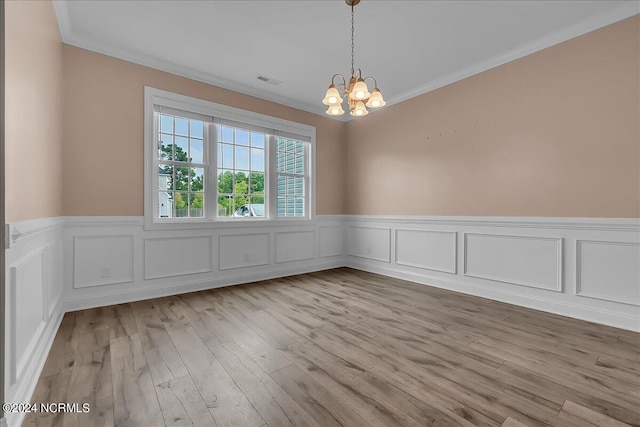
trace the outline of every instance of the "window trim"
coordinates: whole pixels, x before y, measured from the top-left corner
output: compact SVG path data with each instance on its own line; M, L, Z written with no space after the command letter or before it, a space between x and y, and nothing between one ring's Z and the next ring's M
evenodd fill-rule
M316 220L316 127L220 104L205 100L145 86L144 93L144 229L152 230L215 228L280 226L308 224ZM211 216L211 212L217 212L216 208L211 210L210 205L217 206L210 193L204 200L209 213L209 217L199 218L171 218L170 220L157 218L155 203L158 183L154 181L154 168L157 156L154 141L155 134L154 105L161 105L165 107L211 117L215 120L225 120L243 123L303 137L309 141L307 164L309 169L307 213L305 217L273 217L263 219L255 218L217 218L216 215ZM209 146L206 150L210 153L208 170L210 176L212 171L217 169L216 162L217 148ZM267 163L265 169L269 170L269 182L275 178L275 168L272 156L266 153ZM269 203L270 216L275 207L275 203ZM270 184L264 193L276 191ZM216 180L209 177L205 182L213 181L216 186ZM264 194L271 200L272 194ZM209 145L217 142L209 140ZM270 143L268 152L272 150Z

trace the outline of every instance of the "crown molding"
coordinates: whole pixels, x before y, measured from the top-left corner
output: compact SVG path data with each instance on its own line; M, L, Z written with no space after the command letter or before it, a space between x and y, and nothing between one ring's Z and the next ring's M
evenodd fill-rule
M200 71L155 57L142 54L129 52L92 40L77 36L72 29L67 0L54 0L54 6L62 41L65 44L94 52L129 62L169 73L250 96L325 117L323 106L309 103L304 103L271 93L267 91L252 87L220 77L210 73ZM343 117L337 120L346 121Z
M354 119L348 115L338 116L328 116L324 114L324 106L296 101L258 88L251 87L205 72L200 71L151 56L124 51L93 40L79 37L73 33L67 0L54 0L54 7L63 43L129 62L166 72L247 95L339 121L347 122ZM425 84L394 97L386 99L388 107L491 69L612 24L633 16L640 14L640 0L634 0L625 3L610 11L548 35L507 53L430 81Z
M602 14L577 24L549 34L531 43L525 45L506 54L498 56L434 80L414 89L387 100L387 106L399 103L467 78L499 66L524 57L583 35L631 17L640 14L640 1L635 0L627 2L605 14Z

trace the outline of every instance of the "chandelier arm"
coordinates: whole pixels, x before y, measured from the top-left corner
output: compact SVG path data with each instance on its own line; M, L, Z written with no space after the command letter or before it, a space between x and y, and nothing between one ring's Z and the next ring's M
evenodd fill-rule
M373 80L374 84L374 88L377 88L378 87L376 79L372 77L365 77L364 80L367 81L368 79Z
M333 85L336 77L340 77L342 79L342 83L343 87L346 87L346 81L345 77L338 73L334 74L331 81Z

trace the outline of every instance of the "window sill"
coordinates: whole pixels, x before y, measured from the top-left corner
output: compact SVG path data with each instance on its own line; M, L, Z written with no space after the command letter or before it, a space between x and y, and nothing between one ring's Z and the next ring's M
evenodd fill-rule
M156 221L145 218L144 230L186 230L209 229L228 229L249 228L272 227L307 226L315 224L315 216L311 217L303 218L262 219L245 219L247 218L210 220L206 219L200 220L192 220Z

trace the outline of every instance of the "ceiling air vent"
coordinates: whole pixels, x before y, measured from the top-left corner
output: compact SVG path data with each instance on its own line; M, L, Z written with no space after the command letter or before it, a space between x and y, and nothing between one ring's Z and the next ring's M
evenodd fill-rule
M278 80L262 75L257 75L257 79L263 82L276 86L280 85L282 82Z

